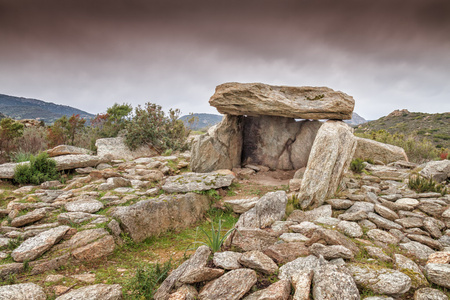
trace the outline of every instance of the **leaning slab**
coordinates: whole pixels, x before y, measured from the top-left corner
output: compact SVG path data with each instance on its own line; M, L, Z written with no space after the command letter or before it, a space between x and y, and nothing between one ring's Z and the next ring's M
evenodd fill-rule
M354 158L366 159L379 160L387 164L388 163L399 161L408 161L408 158L404 149L400 147L392 145L385 144L380 142L368 139L356 137L357 144L354 156Z
M209 172L220 169L231 169L234 167L239 167L241 163L241 156L243 140L243 116L237 116L225 115L220 123L210 128L206 134L199 136L197 140L193 143L191 153L191 169L195 172Z
M331 120L324 123L320 128L318 132L311 151L299 194L299 200L303 209L308 208L314 208L323 204L326 198L333 198L345 172L348 169L356 147L356 141L353 135L353 131L348 125L341 121L333 121Z
M169 193L181 193L195 191L201 191L220 188L230 186L235 177L231 174L207 173L183 173L185 174L170 177L168 178L162 188L165 191Z
M342 92L333 90L326 87L306 87L275 86L259 83L240 83L232 82L219 85L216 88L215 93L209 100L210 105L216 107L219 112L225 114L254 116L265 115L307 119L351 119L354 106L354 99L350 96Z
M136 242L141 242L146 238L152 236L157 235L171 229L177 229L185 228L193 224L199 220L209 208L210 201L207 196L194 193L189 193L181 195L162 195L156 199L144 200L130 206L124 207L118 207L112 216L119 219L122 227L131 237Z

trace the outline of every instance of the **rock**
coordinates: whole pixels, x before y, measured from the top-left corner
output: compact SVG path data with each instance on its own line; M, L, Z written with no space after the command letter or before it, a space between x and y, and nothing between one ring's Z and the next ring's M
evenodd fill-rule
M251 251L243 253L239 260L239 263L247 267L261 272L267 274L273 274L278 271L278 267L271 258L266 255L260 251L254 250L256 251Z
M339 245L335 245L327 246L317 243L315 243L308 248L310 252L318 257L321 255L326 259L329 260L339 258L347 259L351 259L355 256L354 255L351 251L343 246Z
M361 228L357 223L353 222L344 221L340 221L337 226L337 228L343 232L346 235L353 238L358 238L362 236L363 234L363 232Z
M287 220L289 221L293 221L301 223L304 222L313 222L320 218L325 217L331 217L332 215L332 209L331 205L323 205L319 207L309 211L295 210L291 213Z
M304 242L309 240L309 238L299 233L284 233L278 238L283 241L288 243L295 242Z
M439 218L443 213L445 211L445 207L438 201L434 200L421 200L419 205L418 208L429 215Z
M372 203L366 202L359 201L361 202L356 201L346 212L347 213L353 213L361 211L368 213L374 212L374 206L376 206Z
M321 119L351 119L354 103L353 98L344 93L330 89L326 87L299 87L275 86L259 83L239 83L231 82L217 86L215 93L209 101L210 105L216 107L219 112L223 114L255 116L263 115L278 116L291 118L312 119L318 120Z
M200 300L206 299L225 300L235 300L239 299L248 292L251 288L257 281L256 272L250 269L237 269L229 272L215 280L210 282L200 291L199 296Z
M397 219L394 221L402 226L402 227L407 228L421 227L423 226L423 222L422 218L412 217L406 217L408 218L403 218Z
M326 242L326 244L331 245L341 245L350 250L355 254L359 253L359 249L354 242L337 231L328 229L317 229L314 233L309 241L304 244L307 246L309 246L313 244L322 240Z
M429 263L446 264L450 264L450 252L436 252L434 253L429 255L427 262L427 264Z
M113 138L107 138L97 139L95 145L97 148L97 155L108 160L132 160L139 157L154 156L158 155L157 151L150 145L146 146L142 146L132 151L125 145L123 137L117 137Z
M225 200L224 203L230 205L233 211L240 214L244 213L249 210L255 206L259 199L259 197L251 197L253 198L237 199L229 200Z
M29 162L23 162L19 163L8 163L0 164L0 179L10 179L14 178L15 169L17 165L29 164Z
M63 248L74 249L78 248L83 247L93 242L101 239L110 234L103 228L94 228L96 229L91 229L85 230L78 232L74 235L67 241L61 244L62 249Z
M92 260L112 254L115 248L115 244L114 239L111 235L107 235L102 238L94 242L82 247L78 248L71 253L77 259L81 261L88 261Z
M39 186L43 189L45 189L56 188L61 186L61 182L57 180L51 180L53 181L48 181L44 182Z
M20 284L6 285L0 286L0 299L5 300L43 300L48 299L43 289L39 286L33 283L22 283Z
M274 283L270 285L270 286L266 288L253 293L248 296L243 299L245 300L264 300L262 299L269 300L287 300L290 294L291 289L291 285L289 281L287 280L281 280L279 281Z
M300 233L310 238L312 236L316 229L322 228L321 227L313 223L308 221L304 221L299 224L290 226L289 229L293 231L293 232Z
M391 229L396 229L401 230L403 227L400 225L394 222L389 220L382 217L377 214L373 213L368 213L368 219L374 223L380 228L388 230Z
M292 275L291 281L295 291L293 298L293 300L309 300L310 298L310 292L311 284L314 272L311 270L302 270Z
M37 209L24 215L14 218L11 222L11 226L16 227L20 227L28 224L33 223L42 219L46 216L46 211L48 211L44 208L40 208L42 209Z
M265 254L275 261L278 264L284 264L288 262L292 261L301 256L307 256L311 254L308 249L303 243L299 242L290 242L288 243L282 243L273 245L265 249L263 252Z
M48 150L46 150L46 151L49 156L50 157L54 157L64 155L81 155L79 154L91 155L92 151L82 148L69 145L60 145Z
M64 224L68 224L72 223L79 224L89 220L99 218L100 216L88 213L80 212L71 212L67 213L63 213L59 214L57 218L59 223Z
M222 269L217 269L205 267L201 267L196 269L192 269L187 272L183 273L178 280L182 283L188 284L192 284L200 282L209 281L217 278L223 275L225 271Z
M334 195L341 181L345 171L348 169L356 146L356 142L350 127L341 121L335 121L329 120L320 127L313 145L306 170L304 176L302 186L299 193L299 202L302 208L314 208L323 204L326 198L332 198Z
M365 220L369 217L368 216L367 212L360 210L362 211L352 212L347 212L343 214L339 215L339 219L341 219L347 221L361 221Z
M342 210L350 208L354 203L353 201L346 199L328 199L324 201L331 205L333 209L340 210Z
M396 268L400 271L404 273L411 278L412 282L411 286L415 289L420 288L418 287L428 286L428 282L426 278L419 267L415 262L408 258L400 254L394 254Z
M198 299L198 293L195 287L191 285L183 285L174 293L169 296L168 300L194 300Z
M141 242L146 238L152 236L157 235L171 229L178 229L185 228L197 222L209 208L209 200L207 196L194 193L189 193L180 195L162 195L156 199L144 200L132 205L124 207L118 207L112 215L120 220L123 230L128 233L135 242Z
M352 264L354 263L346 265L352 274L355 281L358 287L365 288L373 291L374 293L379 294L392 295L392 296L404 294L411 288L411 280L408 276L401 272L372 265L364 264Z
M426 287L424 288L418 289L414 294L414 300L448 300L448 298L444 293L439 290L431 288Z
M192 144L191 155L191 169L195 172L209 172L220 169L231 169L235 167L240 167L241 163L241 158L243 139L243 116L237 116L225 115L220 123L210 128L207 134L199 136L197 140Z
M122 300L122 287L118 284L112 284L114 285L106 284L95 284L97 285L92 285L79 288L71 291L56 298L56 300L70 300L74 299L95 300Z
M384 262L392 262L392 258L390 257L386 254L384 252L381 248L369 246L366 246L365 248L369 256L373 257L380 260Z
M438 239L442 237L441 229L444 228L446 224L441 224L442 225L444 225L444 226L440 226L440 224L441 221L439 221L431 217L427 217L423 219L423 226L430 234L433 238Z
M345 267L329 264L321 266L314 270L313 285L313 299L334 300L351 300L349 299L359 300L360 298L359 292L354 280Z
M98 190L101 191L112 190L116 188L123 187L128 187L132 186L132 182L129 180L125 178L119 177L111 177L107 179L106 183L101 184L98 186Z
M285 279L288 280L292 280L293 276L297 273L304 270L310 271L316 269L321 264L316 256L312 255L310 255L306 257L300 257L292 261L287 263L281 267L280 266L278 276L281 280Z
M427 260L430 254L434 253L434 252L431 248L420 243L419 242L411 241L412 242L403 243L399 244L399 247L404 250L407 251L412 254L418 258L422 260Z
M378 229L371 229L366 233L369 238L373 240L388 244L397 244L399 241L399 239L395 236L385 231Z
M88 199L90 200L79 200L66 203L64 207L69 212L79 212L90 213L94 213L104 208L104 206L100 201L92 199Z
M185 173L181 175L172 176L168 178L162 188L165 191L169 193L182 193L194 191L201 191L220 188L230 186L235 177L231 174L227 175L224 175L216 173Z
M82 274L70 276L73 278L80 281L87 283L94 283L95 281L96 276L97 275L93 274L85 273L87 274Z
M442 286L446 288L450 288L450 264L442 264L428 263L425 267L426 277L427 275L428 280L440 286Z
M22 262L26 260L30 261L35 259L51 248L54 244L58 242L70 228L69 226L60 226L43 232L34 237L30 238L26 240L17 248L11 253L12 258L17 262Z
M318 131L322 123L318 121L308 121L310 120L297 121L292 118L262 115L257 117L248 116L244 118L242 160L242 164L255 164L267 166L271 169L294 170L301 168L306 167L311 149Z
M243 228L239 229L239 234L233 233L231 246L233 246L244 251L249 251L256 250L263 251L277 242L279 235L275 233L267 231L257 228Z
M206 246L200 246L196 251L193 256L179 266L176 270L172 271L168 277L164 281L160 286L154 295L154 299L159 300L167 299L172 289L176 284L181 276L186 273L188 273L192 270L198 269L206 266L209 257L211 253L210 249Z
M418 173L421 175L427 178L431 178L437 182L442 182L447 180L450 176L450 160L442 160L440 161L431 161L425 164L425 167Z
M215 266L222 268L226 270L232 270L242 268L242 267L239 262L239 260L242 255L242 253L230 251L225 251L223 252L218 252L214 253L213 262Z
M444 249L443 248L443 246L437 241L433 239L426 236L421 235L417 234L407 234L407 237L412 240L418 242L427 246L433 249L440 250Z
M53 158L56 162L56 167L58 171L65 170L88 167L94 167L99 164L99 163L104 162L103 159L97 156L87 155L65 155L63 156L58 156Z
M393 221L400 218L399 217L397 213L396 213L392 210L384 206L377 204L373 207L376 212L377 213L383 217L392 221Z
M387 164L393 162L397 161L402 160L408 161L408 158L403 148L396 146L383 143L374 140L356 137L357 145L354 156L354 158L379 160Z

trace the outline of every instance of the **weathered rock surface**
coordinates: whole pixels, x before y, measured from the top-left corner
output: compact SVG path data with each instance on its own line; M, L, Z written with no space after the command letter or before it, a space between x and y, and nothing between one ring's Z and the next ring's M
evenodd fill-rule
M255 251L251 251L243 253L239 259L239 263L247 267L261 272L267 274L272 274L278 271L278 267L272 259L260 251L256 250Z
M185 228L199 220L209 208L209 201L207 196L194 193L188 193L181 195L162 195L156 199L144 200L132 205L125 207L118 207L113 215L121 221L121 225L125 232L129 233L131 237L135 242L139 242L150 236L157 235L170 229L176 229Z
M231 169L235 167L240 167L241 163L241 158L243 139L243 116L237 116L225 115L220 123L210 128L207 134L199 136L197 140L193 143L191 153L191 169L195 172L209 172L220 169Z
M240 199L226 200L224 202L225 204L229 204L234 212L240 214L244 213L249 210L255 206L259 199L258 197L253 197L251 198Z
M65 209L69 212L77 212L90 213L94 213L104 208L104 205L100 201L93 199L87 199L85 200L80 200L69 202L65 204Z
M217 278L223 275L224 274L224 270L222 269L218 269L205 267L201 267L199 268L190 270L181 275L179 279L178 278L179 282L188 284L192 284L200 282L209 281Z
M101 163L105 161L105 160L98 156L86 155L63 155L65 156L60 156L52 158L56 161L56 167L59 171L79 168L90 167L94 167Z
M71 253L75 258L81 261L88 261L92 260L112 254L115 248L115 242L112 236L108 234L105 236L94 242L79 248L78 248Z
M313 145L299 194L299 201L302 208L314 208L323 204L326 198L331 198L335 193L341 181L345 171L347 170L351 161L356 146L356 142L351 127L340 121L327 121L320 127Z
M312 235L310 240L304 243L307 246L309 246L320 241L324 241L328 245L341 245L353 252L355 254L359 253L359 249L354 242L339 232L334 230L326 229L317 229Z
M118 284L108 285L110 284L95 284L97 285L92 285L79 288L71 291L63 295L56 298L56 300L73 300L77 299L90 300L122 300L122 287Z
M301 87L275 86L259 83L239 83L231 82L217 86L215 93L210 99L210 105L216 107L219 112L223 114L256 116L263 115L278 116L291 118L314 119L351 119L354 105L354 101L352 97L344 93L324 87Z
M410 277L412 281L412 288L416 289L423 286L428 286L428 282L426 278L419 267L415 262L408 258L400 254L394 254L396 268Z
M297 272L305 270L313 270L317 268L321 264L319 260L316 256L312 255L310 255L306 257L300 257L292 261L287 263L281 267L279 269L279 273L278 278L283 279L291 280L292 278Z
M427 260L430 254L436 252L429 247L418 242L412 241L410 242L398 244L400 248L407 251L412 254L418 258L423 260Z
M442 286L446 288L450 288L450 264L440 264L430 263L425 266L425 270L427 278L432 282L438 285Z
M448 298L444 293L439 290L431 288L423 288L416 290L416 291L414 295L414 300L448 300Z
M354 154L354 158L368 159L368 158L381 161L387 164L393 162L403 160L408 162L408 158L403 148L396 146L383 143L374 140L356 137L357 144L356 149Z
M291 213L287 220L289 221L293 221L301 223L306 222L314 222L320 218L325 217L323 218L331 217L332 215L332 209L331 205L323 205L309 211L295 210Z
M273 245L265 249L263 252L272 259L278 264L284 264L288 262L292 261L301 256L306 256L310 255L310 252L306 246L301 242L291 242L287 243L281 243Z
M358 238L362 236L363 234L363 230L362 232L361 226L354 222L344 221L340 221L337 226L337 228L343 232L346 235L353 238Z
M251 164L267 166L272 169L294 170L306 167L309 155L317 133L322 123L318 121L311 121L307 120L301 121L296 121L292 118L266 116L250 117L244 117L242 160L243 165Z
M93 219L99 218L100 216L93 214L81 212L70 212L66 213L63 213L59 214L57 218L59 223L64 224L68 224L73 223L77 224Z
M246 251L258 250L263 251L269 247L275 244L278 239L279 235L275 233L267 231L257 228L239 228L239 234L233 233L232 241L231 246L234 246L241 250Z
M43 208L39 209L37 209L24 215L14 218L11 222L11 226L16 227L18 227L26 225L37 221L40 220L46 216L46 212L47 210Z
M262 299L269 300L287 300L289 296L291 289L291 285L289 281L287 280L281 280L277 282L272 284L268 287L262 290L255 292L244 298L244 300L264 300Z
M203 288L199 294L199 299L231 300L235 300L239 299L248 292L257 280L256 271L249 269L237 269L229 272L215 280L210 282Z
M227 270L230 270L242 268L241 263L240 265L239 260L242 255L242 253L231 251L225 251L223 252L218 252L214 253L213 262L217 267L220 267Z
M399 241L399 239L395 236L391 234L388 232L378 229L371 229L366 233L369 238L373 240L388 244L397 244Z
M3 300L43 300L48 299L43 289L39 286L33 283L20 283L22 284L6 285L0 286L0 299Z
M33 237L26 240L17 248L11 253L12 258L17 262L22 262L26 260L30 260L30 261L35 259L51 248L54 244L58 242L70 228L69 226L60 226L43 232Z
M411 279L403 273L395 270L388 269L377 266L353 264L348 264L347 267L352 274L355 281L358 286L369 289L378 294L393 295L398 295L406 293L411 288Z
M432 161L428 162L425 166L419 173L421 175L428 178L432 178L434 180L438 182L440 182L444 181L450 177L450 160L443 160L439 161Z
M314 270L313 285L313 299L334 300L349 300L353 299L358 300L360 299L359 291L353 278L345 267L329 264L321 266Z
M165 191L169 193L181 193L195 191L201 191L220 188L230 186L235 177L231 174L226 175L217 173L183 173L185 174L174 176L168 177L165 183L162 188Z
M293 298L293 300L309 300L310 298L310 294L311 284L314 273L312 270L303 270L296 273L291 276L291 281L295 291Z
M123 137L117 137L113 138L107 138L97 139L95 145L97 148L97 155L108 160L132 160L141 157L155 156L159 154L153 147L149 145L140 147L135 150L131 150L125 145Z
M91 155L92 151L82 148L69 145L59 145L55 147L46 151L49 156L50 157L54 157L64 155L80 155L84 154L87 155Z
M319 257L321 255L327 260L339 258L347 259L351 259L355 256L354 255L350 250L341 245L335 245L327 246L317 243L315 243L309 247L309 251L313 254Z

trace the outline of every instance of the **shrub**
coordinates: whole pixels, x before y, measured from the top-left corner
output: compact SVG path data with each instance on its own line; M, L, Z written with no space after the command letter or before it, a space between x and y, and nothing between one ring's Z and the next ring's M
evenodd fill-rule
M6 159L12 151L17 148L17 143L15 143L16 139L23 135L23 131L24 125L10 118L3 118L0 122L0 156L6 156Z
M151 145L160 153L168 149L177 150L187 150L187 139L188 131L185 127L183 122L178 119L180 112L178 109L174 110L170 109L167 117L160 105L150 103L146 103L143 107L139 106L135 108L135 113L131 120L126 126L127 132L126 139L126 143L130 149L135 149L140 146L145 145Z
M351 161L350 168L353 172L358 173L362 173L362 170L363 172L365 166L364 165L364 160L360 159L361 158L357 158Z
M14 179L15 182L21 184L27 184L29 183L38 185L46 181L58 179L60 176L56 168L56 163L53 159L49 159L48 154L44 152L42 152L35 157L33 156L30 157L30 163L18 165L15 170Z
M40 126L41 127L29 127L24 129L22 137L17 139L18 148L18 152L31 154L36 155L41 152L47 149L47 131L44 127Z
M219 219L218 226L217 230L212 222L211 223L211 230L210 232L206 232L203 228L200 227L200 229L206 237L206 242L197 241L192 244L201 244L205 245L209 247L213 253L220 251L223 244L227 237L236 230L238 230L236 228L232 228L229 230L222 236L222 221L223 220Z
M135 276L131 279L127 286L133 299L153 299L153 296L157 289L160 284L166 279L172 266L170 259L169 261L161 265L157 263L153 266L138 266Z
M422 177L417 174L409 177L408 186L411 189L419 193L430 192L435 192L440 193L444 196L447 192L447 188L444 185L436 183L432 178L427 179Z

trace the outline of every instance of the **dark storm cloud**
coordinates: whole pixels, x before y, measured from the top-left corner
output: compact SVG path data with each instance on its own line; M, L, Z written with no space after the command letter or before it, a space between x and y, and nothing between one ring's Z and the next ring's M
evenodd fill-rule
M369 118L378 117L396 108L427 111L449 110L450 26L450 2L433 0L327 1L279 1L271 0L239 1L183 0L146 1L88 0L0 1L0 93L9 93L73 105L92 112L103 112L113 101L139 103L155 101L166 107L181 107L185 113L192 111L215 111L205 106L215 86L225 81L261 81L274 84L307 85L326 85L353 95L357 102L356 111Z

